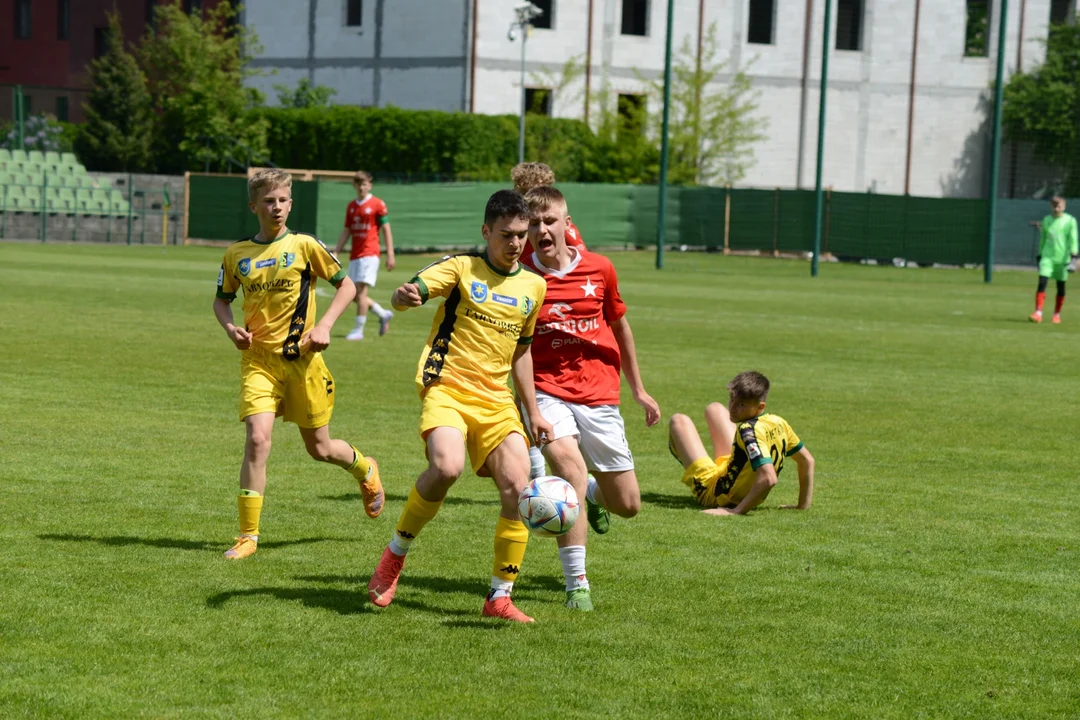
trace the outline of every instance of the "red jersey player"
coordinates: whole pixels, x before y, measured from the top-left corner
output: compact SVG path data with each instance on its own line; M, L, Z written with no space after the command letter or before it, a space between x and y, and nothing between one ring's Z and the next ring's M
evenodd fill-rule
M555 174L545 163L531 162L517 164L511 171L511 179L517 191L523 195L527 194L532 189L543 186L552 186L555 182ZM568 246L585 249L586 246L578 230L567 216L565 228L565 239ZM531 241L527 241L521 257L525 258L529 257L535 252Z
M392 271L396 265L392 237L386 204L371 194L372 176L363 170L356 172L352 181L358 197L347 206L344 226L337 243L335 254L340 255L347 241L351 238L351 248L348 275L356 285L356 300L357 306L356 327L347 336L347 340L362 340L369 308L380 318L379 335L386 334L392 314L368 296L370 288L375 287L380 259L380 249L379 234L382 233L387 252L386 266L388 271Z
M639 372L633 337L618 290L616 273L608 258L566 244L567 209L563 194L551 186L540 186L525 195L533 215L528 232L536 251L521 260L546 278L547 290L537 322L532 348L537 407L554 429L551 441L542 449L555 474L566 479L587 502L589 524L600 534L608 530L609 511L623 517L633 517L640 510L640 492L620 410L620 370L624 373L636 402L644 408L648 427L660 421L660 408L644 389ZM585 570L586 527L579 523L557 541L566 582L567 608L592 610L590 589Z

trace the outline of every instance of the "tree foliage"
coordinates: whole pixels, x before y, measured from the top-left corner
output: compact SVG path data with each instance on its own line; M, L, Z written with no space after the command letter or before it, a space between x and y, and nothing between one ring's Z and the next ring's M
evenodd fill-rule
M277 94L279 106L286 108L297 108L328 107L333 96L337 94L337 90L331 87L322 85L315 85L307 78L303 78L298 81L296 88L291 88L285 84L277 84L273 86Z
M99 171L123 171L142 170L150 166L154 123L152 113L152 105L145 78L134 56L125 49L119 16L115 12L108 15L109 27L105 54L91 63L90 74L92 89L84 106L86 121L76 140L76 149L82 161L89 169Z
M227 169L232 164L243 166L249 156L257 158L266 154L266 122L250 117L250 110L262 101L261 94L243 83L252 73L245 65L245 59L260 52L255 35L233 22L236 11L230 2L219 3L202 17L197 13L185 14L178 0L156 8L156 28L147 30L136 55L145 74L156 117L154 152L158 172L177 172L187 169Z
M1070 196L1080 196L1080 24L1051 25L1045 62L1032 71L1013 74L1004 89L1003 122L1007 139L1012 142L1031 143L1037 156L1060 170L1061 178L1056 181L1058 187L1048 188L1051 192L1062 192Z

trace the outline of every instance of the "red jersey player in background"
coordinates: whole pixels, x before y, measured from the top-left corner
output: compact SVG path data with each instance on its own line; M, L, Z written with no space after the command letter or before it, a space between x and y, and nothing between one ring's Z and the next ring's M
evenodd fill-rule
M536 251L521 261L544 276L548 288L538 318L532 347L534 378L538 409L553 428L553 437L542 449L555 474L566 479L587 502L588 522L598 534L608 532L609 511L623 517L633 517L640 510L640 492L619 406L621 369L637 403L644 408L647 427L658 424L661 414L657 403L645 390L639 372L632 332L625 316L626 308L620 297L615 269L606 257L567 245L565 229L569 220L564 195L552 186L541 186L525 194L532 216L528 233ZM558 538L559 554L566 582L566 607L587 611L593 608L585 567L586 526L577 522L570 532Z
M523 195L527 194L532 189L543 186L553 186L555 182L555 174L547 164L535 162L517 164L511 171L511 179L514 184L514 189ZM565 239L568 246L585 249L585 244L578 230L567 216L565 231ZM535 250L530 241L527 241L521 257L525 258L530 257Z
M344 226L337 243L335 254L340 255L348 239L352 241L347 275L356 284L356 301L357 305L356 326L347 336L347 340L362 340L369 308L380 318L379 335L386 334L393 312L385 309L369 297L369 289L375 287L380 261L380 247L379 234L382 233L387 252L386 265L388 271L392 271L396 264L391 230L386 204L371 194L372 177L367 171L356 171L353 182L358 197L347 206Z

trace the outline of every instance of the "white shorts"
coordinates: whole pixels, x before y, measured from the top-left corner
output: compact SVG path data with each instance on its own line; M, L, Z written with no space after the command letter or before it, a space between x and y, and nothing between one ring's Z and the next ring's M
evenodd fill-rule
M371 287L375 286L380 263L380 256L366 256L350 260L347 272L350 279L355 283L362 283Z
M554 428L554 439L576 436L587 467L591 472L622 472L634 469L634 463L625 435L625 426L617 405L589 406L567 402L537 390L537 403L542 415Z

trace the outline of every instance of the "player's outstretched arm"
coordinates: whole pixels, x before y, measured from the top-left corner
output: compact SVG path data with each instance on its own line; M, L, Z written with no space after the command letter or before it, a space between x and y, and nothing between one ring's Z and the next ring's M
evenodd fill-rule
M797 465L800 486L799 501L797 505L782 505L781 509L793 509L806 510L811 506L813 493L815 459L804 446L792 456Z
M544 419L537 405L530 344L519 344L515 351L511 366L511 373L518 398L523 405L531 425L530 429L535 445L541 446L552 440L553 436L553 426Z
M221 298L215 298L213 308L216 319L226 332L230 339L239 350L245 350L251 347L252 335L243 327L239 327L235 325L230 303L226 300Z
M414 282L410 282L402 285L393 292L391 299L391 305L397 311L404 311L411 308L420 306L424 303L418 284Z
M330 343L330 333L335 322L354 299L356 291L354 282L346 276L337 287L335 295L329 307L315 327L301 338L300 344L303 349L318 352L326 349Z
M349 229L347 227L342 229L337 242L334 253L336 256L341 254L350 235Z
M745 514L765 500L769 493L776 484L777 478L774 467L771 463L767 463L758 468L755 482L743 500L734 509L716 508L703 511L708 514L721 515L740 515Z
M661 420L661 413L658 404L645 390L641 378L633 335L628 320L624 316L609 324L612 330L620 351L622 363L622 370L631 388L634 399L645 411L646 426L652 427Z

